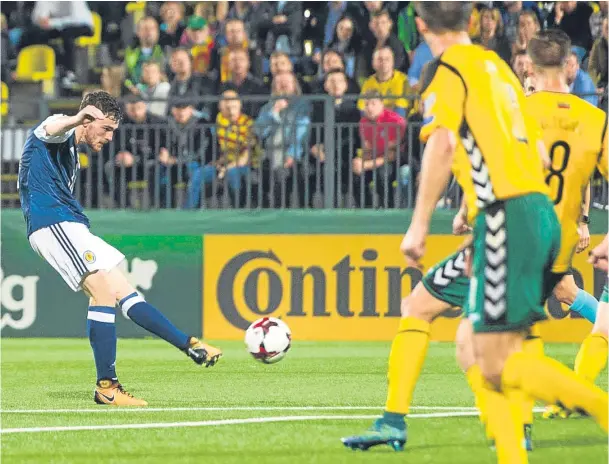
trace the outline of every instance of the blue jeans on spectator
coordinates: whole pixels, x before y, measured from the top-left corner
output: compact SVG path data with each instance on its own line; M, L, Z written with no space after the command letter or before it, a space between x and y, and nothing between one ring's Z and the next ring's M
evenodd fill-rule
M201 194L201 189L202 185L207 185L212 184L217 175L217 170L215 166L210 165L206 165L202 167L196 161L188 164L189 180L190 178L186 208L195 208L199 205L199 201ZM241 166L228 169L225 175L229 188L233 193L240 190L242 181L249 173L249 166Z

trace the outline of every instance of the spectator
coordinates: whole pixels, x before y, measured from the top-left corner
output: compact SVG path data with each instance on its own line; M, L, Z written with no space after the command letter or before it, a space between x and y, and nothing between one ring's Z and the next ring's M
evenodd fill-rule
M184 20L184 4L176 1L166 1L161 7L160 13L162 21L160 28L160 35L159 44L163 47L169 47L173 48L177 47L185 29Z
M305 197L304 186L305 180L304 165L306 149L311 122L309 105L305 100L298 98L301 94L297 80L293 73L282 73L275 76L272 83L272 95L277 98L265 104L255 122L255 131L265 150L265 161L263 165L263 190L271 193L273 207L286 207L285 199L290 199L295 186L297 190L297 195L300 206L305 204Z
M188 50L183 48L176 48L171 55L170 65L174 78L171 83L168 98L170 100L187 95L197 98L203 95L215 95L217 90L217 83L213 78L207 75L195 75L192 71L192 59ZM215 104L210 102L202 102L196 103L196 115L207 121L211 121L212 115L215 114Z
M147 103L147 110L152 114L159 117L164 117L167 111L167 100L171 86L168 82L164 82L162 79L161 65L155 61L148 61L143 64L142 77L141 82L134 88L129 89L134 93L140 94Z
M120 98L124 93L124 68L121 66L111 66L102 68L102 72L100 77L101 89L109 93L116 98Z
M17 57L13 46L9 39L7 22L4 14L2 14L0 19L1 23L0 53L0 65L1 73L0 80L8 84L12 81L12 68L11 63Z
M150 114L147 110L147 106L140 95L134 95L127 98L127 102L125 106L125 116L114 143L106 145L103 149L109 152L105 157L109 160L104 167L114 204L121 207L129 207L133 206L127 191L129 182L148 180L150 185L154 185L154 179L146 179L146 168L157 156L161 147L165 145L164 139L166 119ZM115 149L118 144L118 152L112 153L111 149Z
M554 4L554 10L548 18L548 27L556 27L561 29L570 37L573 48L574 46L580 62L584 59L585 55L592 45L592 37L590 27L590 18L592 14L592 9L588 2L566 1L559 1Z
M567 81L569 85L571 93L579 96L593 105L598 106L598 98L596 94L596 87L593 80L588 73L581 69L577 51L574 49L567 59L567 65L566 69L567 73Z
M338 26L341 20L343 19L348 7L348 1L328 1L326 6L324 6L325 14L324 33L322 47L320 48L325 49L331 47L331 43L336 38ZM317 57L315 59L316 63L319 64L321 57L321 50L317 49L316 52ZM353 29L353 22L351 25L351 33Z
M164 53L162 47L158 44L159 36L159 31L158 24L153 17L144 17L138 23L136 33L139 43L137 46L127 48L125 52L125 62L127 78L125 85L129 87L135 86L140 82L141 78L143 63L149 60L153 60L164 64Z
M265 45L266 55L268 56L274 51L282 51L292 56L298 56L302 54L302 43L301 39L302 27L302 4L298 2L277 1L279 2L273 2L271 7L272 15L271 19L259 25L260 31L265 37Z
M419 84L424 66L429 62L433 60L433 55L428 44L423 40L416 48L413 55L413 60L411 65L408 70L408 83L413 90L418 92L419 88Z
M512 44L512 56L520 51L526 51L529 42L540 29L539 21L535 13L529 10L522 10L519 16L518 39Z
M231 77L230 80L220 85L220 93L230 90L234 90L241 96L256 96L267 95L268 92L262 81L254 77L250 72L250 66L249 53L243 49L235 49L230 53L229 60L229 69ZM261 105L261 101L250 102L243 105L243 112L253 117L256 115Z
M345 71L345 64L343 58L339 52L330 48L324 52L320 69L320 74L311 84L311 93L324 93L325 89L325 79L328 73L333 70L340 70ZM348 83L347 94L359 94L360 88L356 81L353 79L348 77Z
M518 40L519 34L520 15L523 10L523 1L510 1L508 2L503 2L505 8L502 14L502 21L504 29L504 33L505 37L510 44L514 44Z
M334 141L335 147L333 158L335 164L334 169L335 174L334 183L336 191L334 207L341 207L338 192L344 196L348 195L351 176L351 161L359 146L359 140L355 134L354 127L360 118L360 113L353 100L346 100L342 98L348 92L348 79L343 70L337 69L329 71L325 78L324 88L326 93L334 98L335 124L332 137ZM325 113L321 111L315 111L313 121L319 129L312 131L310 153L315 163L318 174L315 178L320 183L316 186L311 184L310 192L316 191L324 192L325 166L327 154L324 147L325 140Z
M355 28L355 23L351 17L346 16L340 19L337 24L335 31L328 48L338 51L342 56L345 63L345 71L348 77L352 79L355 78L358 68L357 58L361 48L361 39ZM321 54L320 59L321 62Z
M385 46L375 51L373 57L373 66L375 73L366 80L362 88L362 94L371 90L375 90L385 97L399 97L397 98L385 98L384 105L388 109L392 110L404 117L408 114L410 106L409 101L404 97L411 94L411 90L408 84L407 78L405 74L395 69L393 53L392 48ZM358 103L358 108L363 111L366 105L365 100L360 99Z
M204 74L214 69L210 66L211 62L212 54L215 44L214 40L210 33L207 21L203 17L197 16L191 16L188 21L188 25L183 34L179 43L181 47L189 48L193 59L193 69L195 73Z
M63 45L63 52L56 51L58 65L63 67L62 87L71 88L76 83L75 66L75 39L81 36L93 36L93 19L86 1L75 0L68 2L60 2L40 1L36 2L32 15L32 24L21 37L20 48L35 44L47 44L50 39L61 38Z
M503 34L503 26L500 11L496 8L483 8L480 13L480 34L471 41L494 51L505 61L509 64L511 57L511 51L509 43Z
M234 2L227 15L227 19L239 19L243 21L245 25L247 35L251 42L251 48L258 50L262 48L260 44L264 44L266 30L262 27L269 22L270 22L273 14L272 7L268 2L255 2L240 1Z
M265 80L271 82L276 75L286 72L289 73L294 73L294 66L288 54L281 51L274 51L270 57L269 64L270 78L266 78ZM311 87L300 78L301 77L296 76L299 85L303 93L310 93Z
M413 2L408 2L410 3L400 11L398 17L398 38L402 43L405 50L409 58L409 61L412 62L415 49L419 43L419 36L415 21L416 14Z
M208 27L208 31L210 36L217 39L221 44L222 40L222 27L228 13L228 1L204 1L197 3L194 9L194 15L204 19Z
M525 80L532 74L533 67L531 58L526 51L520 50L513 55L511 65L513 70L524 89L525 84Z
M225 31L226 45L219 49L216 47L213 52L212 61L214 68L219 68L220 72L220 81L223 82L230 80L229 59L230 52L237 49L242 49L248 51L252 74L258 76L262 75L262 57L259 50L250 50L250 46L243 21L236 19L228 19L225 24Z
M283 73L293 73L293 65L288 54L285 52L279 51L275 51L270 55L269 68L271 76L271 80L277 75Z
M108 66L114 63L122 62L124 57L118 58L119 51L123 52L128 44L123 43L123 33L121 30L121 24L125 17L125 11L121 8L117 8L115 3L111 2L97 1L89 1L88 4L91 10L99 14L102 20L101 43L98 52L98 63L103 66ZM132 36L127 39L131 40Z
M383 47L389 47L393 52L395 69L406 72L409 66L408 58L402 44L399 40L391 31L393 26L393 22L387 10L383 10L374 14L370 24L370 28L375 39L373 42L368 43L363 56L365 72L368 76L374 67L372 63L373 55L375 51Z
M218 160L214 166L209 166L204 172L204 182L209 184L216 175L221 179L225 178L229 188L231 201L234 206L243 207L248 191L245 185L245 181L250 173L252 167L256 167L258 162L256 141L253 129L253 119L241 112L241 103L237 92L228 89L222 94L223 100L219 103L220 111L217 116L216 123L216 130L218 145Z
M185 95L182 99L175 100L172 104L168 127L166 147L161 148L158 158L158 163L154 168L160 171L156 178L160 179L160 198L162 207L168 208L184 206L186 208L194 208L200 205L203 168L211 163L211 135L209 129L201 125L194 112L193 97ZM173 192L176 187L180 187L187 183L185 202Z
M588 66L588 72L598 88L602 91L607 87L608 79L608 56L609 52L608 45L608 18L604 17L602 24L602 33L600 37L596 39L590 53L590 58Z
M609 2L605 1L599 1L598 4L599 7L598 10L594 11L590 17L589 24L590 22L590 29L593 40L596 40L602 36L603 21L607 16L608 6Z
M363 45L365 47L369 47L376 42L376 40L370 27L375 14L380 12L383 8L383 1L365 1L361 3L357 2L356 5L356 12L354 16L358 29L362 35Z
M363 94L366 98L364 114L360 121L359 129L362 147L362 157L355 158L352 163L353 172L355 176L354 183L355 202L360 208L364 207L368 208L373 206L373 197L369 186L373 181L380 205L389 208L394 206L393 182L396 178L395 162L397 153L403 143L406 125L405 119L398 114L384 107L383 96L376 89Z

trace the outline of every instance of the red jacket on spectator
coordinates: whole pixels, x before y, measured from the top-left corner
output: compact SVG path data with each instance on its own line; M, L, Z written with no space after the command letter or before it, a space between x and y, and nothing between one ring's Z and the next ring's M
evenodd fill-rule
M406 125L406 120L401 116L395 112L385 108L375 122L365 117L362 117L359 124L360 137L364 148L364 158L368 159L371 158L384 157L387 145L395 146L398 142L398 132L399 134L399 145L403 144L404 140ZM366 155L366 148L371 149L367 157Z

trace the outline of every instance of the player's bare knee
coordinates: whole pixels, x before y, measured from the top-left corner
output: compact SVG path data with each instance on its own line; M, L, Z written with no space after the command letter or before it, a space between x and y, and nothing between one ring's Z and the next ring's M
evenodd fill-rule
M478 364L480 368L482 375L488 383L489 383L497 389L501 389L501 381L504 362L494 362L487 359L483 360L478 360Z
M470 320L462 319L457 331L456 338L456 355L457 361L461 369L466 372L474 365L476 361L473 346L473 338L472 340L473 333Z
M609 304L601 302L598 306L595 324L593 328L592 333L598 333L604 335L605 337L609 337Z
M115 307L116 301L116 292L106 271L98 271L87 276L83 282L82 287L94 302L94 305Z
M420 283L415 287L410 295L402 299L401 304L401 314L402 318L409 317L413 317L431 323L437 316L450 307L447 303L441 301L431 295L423 285Z

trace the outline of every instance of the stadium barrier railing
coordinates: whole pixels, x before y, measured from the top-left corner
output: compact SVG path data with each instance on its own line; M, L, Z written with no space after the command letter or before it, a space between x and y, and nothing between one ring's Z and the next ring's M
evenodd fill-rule
M203 97L193 102L197 115L206 115L189 130L168 122L161 124L121 124L112 141L98 154L85 147L78 147L82 171L75 188L76 197L88 209L137 209L302 208L410 208L414 207L422 147L418 140L422 120L416 98L409 97L407 124L403 131L399 125L388 124L367 131L375 143L368 150L362 140L359 122L337 122L334 99L327 95L304 95L297 98L309 104L309 123L299 128L293 120L281 121L277 132L263 140L251 130L255 142L250 148L250 159L246 164L233 171L226 169L227 160L219 149L217 125L208 120L217 114L220 97ZM9 124L2 125L1 149L2 153L2 206L19 207L17 180L19 158L29 130L34 124ZM607 209L607 183L596 175L592 182L592 203L595 208ZM438 208L457 208L461 200L461 190L452 178L439 204ZM280 97L258 96L241 96L242 106L255 120L262 104ZM368 171L354 172L356 159L376 163L377 167ZM159 158L164 147L177 159L162 164ZM300 158L290 165L286 164L288 153L301 152ZM323 156L315 155L311 149L314 144L323 145ZM343 98L355 106L361 96L349 95ZM127 161L118 162L123 152L131 153ZM239 136L228 131L224 137ZM386 98L392 100L405 97L395 96ZM297 136L299 129L304 132L304 136ZM42 120L48 113L40 115Z

